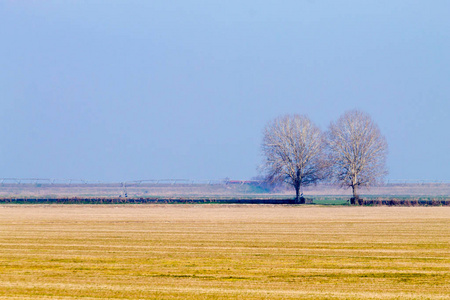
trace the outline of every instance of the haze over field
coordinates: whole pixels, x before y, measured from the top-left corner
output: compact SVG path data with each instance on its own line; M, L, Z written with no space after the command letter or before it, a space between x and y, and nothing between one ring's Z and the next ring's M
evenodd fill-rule
M288 113L306 114L324 130L346 110L356 108L369 112L387 139L389 150L387 165L390 173L387 179L450 180L450 120L448 116L450 111L450 25L448 1L382 1L273 1L211 1L0 1L0 142L0 177L80 178L108 182L153 178L218 179L222 178L249 179L257 174L257 167L261 162L260 147L264 125L275 117Z

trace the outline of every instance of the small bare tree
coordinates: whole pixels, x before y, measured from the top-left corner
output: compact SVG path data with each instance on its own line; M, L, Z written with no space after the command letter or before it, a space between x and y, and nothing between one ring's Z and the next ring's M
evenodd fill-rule
M370 186L382 180L387 173L385 163L387 152L387 143L385 137L381 135L380 130L368 114L357 110L353 110L347 112L338 119L336 123L332 122L327 133L327 146L331 167L332 179L344 187L351 187L353 191L353 197L350 202L354 204L359 201L358 192L358 187L363 186Z
M278 182L283 181L293 186L296 192L296 202L299 203L301 187L307 185L314 183L323 178L325 169L324 165L326 161L324 153L324 136L319 128L312 123L306 116L294 115L286 115L275 119L266 126L262 145L262 149L265 159L263 167L269 182Z

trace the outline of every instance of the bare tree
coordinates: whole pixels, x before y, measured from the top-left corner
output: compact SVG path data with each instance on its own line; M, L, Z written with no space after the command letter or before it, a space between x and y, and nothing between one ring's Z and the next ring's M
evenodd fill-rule
M293 186L296 192L296 202L299 202L301 187L307 185L314 183L323 178L325 169L324 140L324 136L319 128L312 123L306 116L294 115L286 115L275 119L266 126L262 146L262 150L265 157L263 168L269 182L278 182L283 181Z
M387 152L387 143L385 137L381 135L380 130L368 114L357 110L353 110L347 112L338 119L336 123L332 122L327 133L327 147L329 154L332 177L334 181L345 187L351 187L353 191L353 197L350 202L354 204L359 201L358 192L358 187L372 185L382 180L387 173L385 163Z

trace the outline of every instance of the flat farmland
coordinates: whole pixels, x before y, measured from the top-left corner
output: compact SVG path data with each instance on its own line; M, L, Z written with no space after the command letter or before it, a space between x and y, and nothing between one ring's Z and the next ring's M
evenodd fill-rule
M334 207L267 205L6 205L0 206L0 299L7 299L298 299L448 299L450 295L450 207Z

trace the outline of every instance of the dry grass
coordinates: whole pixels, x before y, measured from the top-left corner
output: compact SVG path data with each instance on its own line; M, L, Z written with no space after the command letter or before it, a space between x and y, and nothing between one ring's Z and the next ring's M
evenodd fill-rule
M117 206L41 205L29 206L5 205L0 207L0 299L72 299L76 298L143 299L370 299L448 299L450 295L450 207L326 207L242 205L131 205Z

